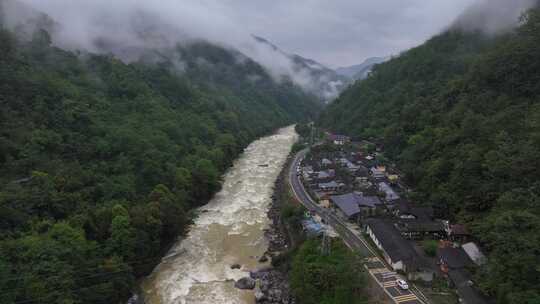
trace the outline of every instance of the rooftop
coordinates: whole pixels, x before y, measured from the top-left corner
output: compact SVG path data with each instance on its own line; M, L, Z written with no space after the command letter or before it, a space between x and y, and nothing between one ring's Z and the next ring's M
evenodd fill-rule
M459 296L463 299L464 303L469 304L481 304L488 303L487 299L475 288L473 286L470 273L463 269L449 271L449 276L451 280L456 286Z
M360 213L360 211L358 203L358 194L354 193L347 193L347 194L332 196L330 197L333 203L335 204L349 217L354 215Z
M437 253L437 257L443 262L451 269L459 269L464 268L472 264L472 262L465 252L462 248L446 247L442 248L438 248Z
M404 239L391 223L378 219L368 219L367 224L381 244L385 251L393 261L403 261L407 264L415 263L419 258L411 244Z
M386 196L386 200L391 201L396 200L400 198L398 194L386 183L384 182L380 182L378 185L379 190L385 192Z
M396 225L399 230L405 232L435 232L444 231L444 225L441 221L421 220L400 220Z

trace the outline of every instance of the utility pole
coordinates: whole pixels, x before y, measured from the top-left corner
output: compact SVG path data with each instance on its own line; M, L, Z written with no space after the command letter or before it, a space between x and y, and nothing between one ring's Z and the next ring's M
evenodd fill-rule
M312 121L310 124L310 149L313 146L314 142L314 124Z
M329 255L331 250L331 239L328 234L326 228L323 228L323 234L321 248L321 254L325 256ZM327 211L323 210L322 214L324 221L323 221L326 226L328 223L326 216L326 212Z

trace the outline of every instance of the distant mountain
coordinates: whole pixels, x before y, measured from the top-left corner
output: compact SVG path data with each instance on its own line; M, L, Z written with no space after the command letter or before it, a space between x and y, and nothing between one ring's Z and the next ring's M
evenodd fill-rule
M256 41L287 57L292 61L294 74L305 79L296 79L297 82L304 83L304 88L313 93L326 102L333 100L345 87L350 81L348 77L339 74L335 71L312 59L306 58L296 54L287 53L264 38L257 36L252 36Z
M335 72L340 75L350 78L354 80L364 79L370 72L374 65L379 64L388 60L388 58L382 57L373 57L366 59L363 63L347 67L341 67L336 69Z

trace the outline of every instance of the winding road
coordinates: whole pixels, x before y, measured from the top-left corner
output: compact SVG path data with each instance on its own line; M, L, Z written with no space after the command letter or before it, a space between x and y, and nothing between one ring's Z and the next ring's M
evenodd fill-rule
M309 150L307 148L298 152L294 157L289 168L289 183L295 198L310 211L317 213L320 217L324 219L327 225L331 226L340 236L349 247L363 256L365 261L364 266L375 281L396 304L424 304L429 303L425 296L417 289L413 287L414 290L403 290L396 286L397 274L387 266L371 248L361 234L352 227L351 224L339 217L332 211L322 207L313 200L305 188L297 173L297 169Z

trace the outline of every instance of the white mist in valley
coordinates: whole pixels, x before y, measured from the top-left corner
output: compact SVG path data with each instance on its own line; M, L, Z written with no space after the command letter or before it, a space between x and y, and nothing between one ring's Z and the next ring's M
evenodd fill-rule
M186 237L176 244L148 278L142 284L146 304L161 304L230 303L254 303L254 292L241 290L234 288L234 281L249 275L249 271L265 265L257 261L267 248L267 241L264 237L264 229L270 224L267 215L274 184L297 137L293 127L287 127L270 136L258 140L249 145L234 165L224 176L223 188L209 203L198 210L199 214ZM242 269L231 269L231 264L241 264Z

